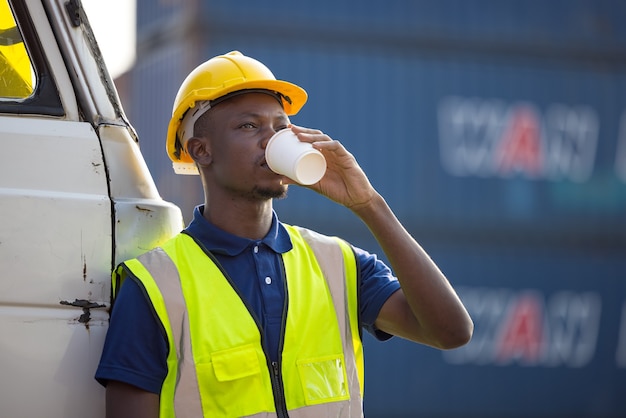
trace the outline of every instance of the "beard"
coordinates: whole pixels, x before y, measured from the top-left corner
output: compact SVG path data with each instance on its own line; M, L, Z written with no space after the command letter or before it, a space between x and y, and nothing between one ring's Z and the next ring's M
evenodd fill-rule
M287 197L288 186L282 184L280 188L266 188L256 187L252 190L251 195L253 197L261 200L278 199L283 199Z

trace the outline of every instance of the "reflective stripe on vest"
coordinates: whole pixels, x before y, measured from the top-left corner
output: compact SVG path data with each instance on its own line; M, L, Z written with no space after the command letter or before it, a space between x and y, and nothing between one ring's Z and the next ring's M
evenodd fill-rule
M258 326L217 266L202 251L188 235L181 234L163 246L124 264L142 282L167 333L170 352L168 359L168 373L161 395L161 416L193 417L206 416L234 416L239 415L276 416L268 362L262 349ZM339 239L326 237L305 229L286 226L294 246L290 252L283 254L290 305L285 334L282 375L290 417L362 416L363 362L358 320L357 273L355 258L350 246ZM201 304L208 299L194 299L194 295L207 290L206 286L198 288L188 284L195 274L184 266L191 266L204 277L212 277L209 288L214 299L208 303L219 308L211 311L211 317L221 314L207 330ZM318 270L314 277L325 277L323 288L299 279L298 271ZM218 323L228 323L227 330L210 332L219 327ZM202 339L202 348L192 343ZM218 338L218 344L206 342ZM220 395L220 390L229 391ZM219 398L230 400L224 403Z

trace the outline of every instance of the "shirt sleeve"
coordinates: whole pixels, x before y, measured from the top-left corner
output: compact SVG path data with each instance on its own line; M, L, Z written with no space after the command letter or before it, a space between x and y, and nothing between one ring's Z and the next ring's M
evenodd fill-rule
M127 383L153 393L160 393L167 371L167 342L155 313L140 284L128 277L121 287L112 310L110 321L99 365L94 378L105 387L110 380Z
M390 339L392 335L380 330L375 326L375 322L383 305L391 295L401 288L399 283L389 267L374 254L371 254L364 250L354 247L357 258L361 276L359 306L362 325L364 329L374 336L378 340L382 341Z

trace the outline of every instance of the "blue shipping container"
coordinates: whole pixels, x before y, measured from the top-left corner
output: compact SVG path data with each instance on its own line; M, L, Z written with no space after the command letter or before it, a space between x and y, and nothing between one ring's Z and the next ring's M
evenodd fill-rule
M189 70L209 57L237 49L266 63L277 77L302 85L309 93L309 102L292 122L323 130L346 145L416 239L422 243L459 291L475 322L475 337L465 348L444 352L394 339L383 344L365 336L366 379L365 408L367 417L620 417L626 415L626 239L626 25L626 3L616 0L553 0L542 2L506 0L448 0L331 2L299 3L280 1L197 2L191 26L157 42L145 40L155 27L141 11L145 8L158 22L167 22L168 4L143 0L138 5L140 41L129 116L138 130L149 166L164 197L178 203L187 213L203 199L198 179L175 177L163 150L166 127L176 89ZM350 212L305 189L292 187L289 198L275 203L282 220L342 236L361 247L381 252L365 228Z

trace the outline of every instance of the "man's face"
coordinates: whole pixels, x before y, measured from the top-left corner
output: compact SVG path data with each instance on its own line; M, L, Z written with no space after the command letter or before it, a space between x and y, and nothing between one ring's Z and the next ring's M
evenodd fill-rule
M243 197L255 200L264 200L284 197L288 188L283 183L284 177L271 172L265 160L265 148L270 137L276 132L287 127L289 120L282 107L274 97L261 93L251 93L234 97L219 104L214 108L208 111L206 123L206 134L211 152L211 162L206 171L210 184L236 197Z

